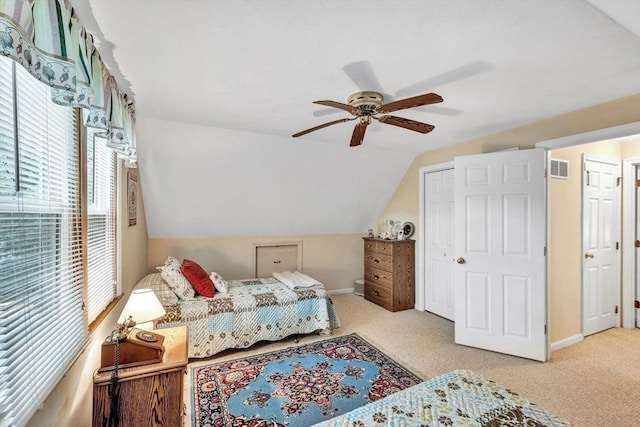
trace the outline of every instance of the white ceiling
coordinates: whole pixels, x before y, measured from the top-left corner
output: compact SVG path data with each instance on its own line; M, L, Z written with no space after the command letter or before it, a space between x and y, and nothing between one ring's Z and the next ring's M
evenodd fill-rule
M362 232L374 224L416 154L640 92L640 0L304 0L180 0L71 0L84 26L97 38L101 54L123 90L134 96L136 104L139 163L150 237L166 236ZM311 101L327 99L346 103L347 95L360 90L380 90L393 100L434 91L444 98L443 104L399 111L392 114L432 124L436 130L425 135L377 122L368 129L362 147L348 148L354 122L337 124L293 140L292 133L349 115L342 111L315 105ZM266 217L241 199L268 201L268 189L280 188L288 203L271 205ZM185 191L197 204L185 209ZM287 165L297 161L291 175L287 175ZM380 161L380 153L386 153L387 161Z
M201 0L164 1L160 0L74 0L82 21L101 40L101 52L123 88L134 95L139 116L219 127L287 137L300 130L347 116L345 112L313 105L311 101L327 99L345 102L348 95L359 90L379 89L397 99L433 91L445 98L442 104L394 113L435 125L435 131L426 135L378 123L364 138L367 147L416 153L640 92L640 2L636 0L518 0L349 0L276 0L211 1ZM348 145L354 122L338 124L304 136L308 140ZM342 68L353 63L362 63L355 83ZM373 71L378 83L369 84L364 66Z

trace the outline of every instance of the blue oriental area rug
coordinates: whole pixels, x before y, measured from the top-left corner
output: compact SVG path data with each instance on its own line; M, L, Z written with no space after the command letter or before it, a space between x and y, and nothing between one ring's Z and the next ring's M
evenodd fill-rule
M260 355L197 367L191 368L191 381L193 392L192 425L197 426L308 426L332 418L421 382L420 378L401 366L355 333Z

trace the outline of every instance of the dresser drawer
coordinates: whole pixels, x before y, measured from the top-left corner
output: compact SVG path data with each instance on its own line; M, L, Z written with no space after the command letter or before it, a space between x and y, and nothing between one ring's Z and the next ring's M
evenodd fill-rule
M376 243L376 247L375 251L380 254L385 254L390 256L394 254L393 253L394 245L392 241L377 241Z
M365 252L375 252L376 250L376 241L366 240L364 242L364 248Z
M369 252L365 252L365 265L380 269L385 271L392 272L393 259L392 256L375 253Z
M388 310L393 311L393 295L391 290L387 288L379 286L371 282L365 281L365 299L383 307Z
M365 266L365 280L388 289L392 289L393 279L392 273L377 269L369 266Z

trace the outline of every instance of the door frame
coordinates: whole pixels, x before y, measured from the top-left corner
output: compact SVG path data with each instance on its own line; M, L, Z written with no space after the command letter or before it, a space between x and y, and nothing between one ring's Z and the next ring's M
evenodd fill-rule
M634 240L640 236L640 230L636 230L636 234L622 232L622 268L621 272L622 276L622 326L631 329L640 326L636 324L636 310L633 303L636 299L640 300L640 295L637 295L636 284L639 279L639 274L638 269L640 266L636 266ZM622 160L622 198L623 202L622 207L622 226L635 223L636 214L640 215L640 212L636 212L637 203L636 196L636 189L634 184L636 167L640 167L640 157L635 157Z
M612 139L624 138L635 135L640 134L640 121L626 124L568 136L539 142L535 144L536 148L546 148L550 150ZM627 269L623 265L622 278L623 285L621 306L623 314L622 325L625 328L631 329L635 328L635 320L631 322L628 315L631 312L635 318L634 300L635 290L634 281L628 275ZM622 259L625 260L630 256L627 252L635 252L623 243L622 248ZM577 341L573 340L566 341L557 346L552 345L552 350L556 350L565 346L570 345L581 340L580 338ZM625 214L626 208L623 207L623 219L621 226L624 240L624 232L626 225L625 218L628 220ZM550 199L550 191L547 194L547 210L549 213ZM623 181L623 205L624 207L624 198L627 194L624 190L624 178ZM547 272L549 268L550 253L548 253L547 266ZM623 159L623 176L629 176L624 174L625 168ZM547 225L549 234L550 231L550 221Z
M425 228L425 217L426 213L425 208L424 183L425 175L431 173L452 169L454 168L454 163L451 161L425 167L419 168L419 201L418 232L416 236L417 245L416 258L416 265L418 266L415 305L415 309L425 312L425 300L426 274L425 270L426 266L425 259L426 249L423 235Z

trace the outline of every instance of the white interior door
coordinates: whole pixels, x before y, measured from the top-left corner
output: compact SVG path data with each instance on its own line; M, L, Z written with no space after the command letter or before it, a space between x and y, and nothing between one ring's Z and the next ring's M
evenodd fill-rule
M454 174L453 169L430 172L424 175L425 224L424 229L425 255L425 309L428 311L453 321L455 317L453 279L454 257L453 197L454 191Z
M455 303L455 339L456 343L542 361L547 359L548 340L546 334L547 302L545 247L546 243L545 152L541 148L459 157L454 160L455 181L454 200L456 265L454 271Z
M583 248L583 335L588 335L616 326L618 317L617 310L620 300L620 268L618 243L620 234L620 217L619 198L620 190L617 184L617 178L620 174L620 160L605 159L584 155L583 162Z

